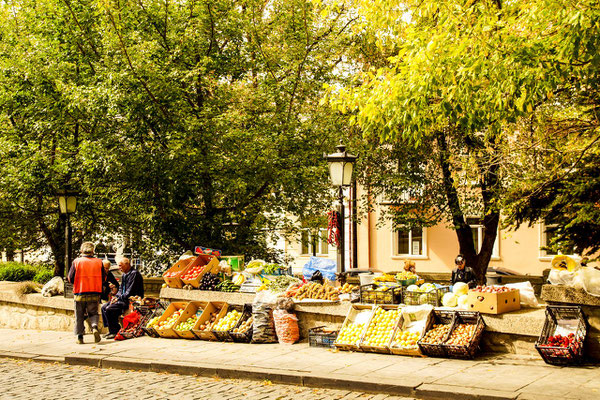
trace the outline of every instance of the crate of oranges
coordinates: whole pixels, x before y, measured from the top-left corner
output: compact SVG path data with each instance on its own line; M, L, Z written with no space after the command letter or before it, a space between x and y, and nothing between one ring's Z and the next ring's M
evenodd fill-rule
M456 312L450 311L435 310L431 313L432 317L429 321L425 330L425 333L418 342L419 348L423 354L429 356L444 357L447 355L445 346L443 344L447 341L453 326Z
M400 318L395 331L393 339L390 345L390 352L395 355L418 356L422 355L418 345L418 342L425 333L426 329L430 326L430 321L432 318L432 313L433 307L430 305L421 305L419 306L407 306L402 310Z
M346 318L340 330L337 338L333 345L340 350L356 351L360 350L359 344L366 331L373 313L373 305L352 304L349 310Z
M400 319L402 308L397 305L380 305L375 307L373 314L362 339L359 346L362 351L369 352L373 352L389 354L390 350L389 347L392 340L397 325Z

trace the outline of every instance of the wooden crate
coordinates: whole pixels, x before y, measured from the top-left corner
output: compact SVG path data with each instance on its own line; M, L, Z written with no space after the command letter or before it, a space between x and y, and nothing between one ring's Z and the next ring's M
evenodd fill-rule
M185 272L188 266L195 258L192 257L177 261L172 267L171 267L163 274L163 278L168 287L175 288L183 288L183 283L180 278L181 274ZM176 272L175 276L171 277L165 277L166 273Z
M404 318L410 318L408 314L403 312L396 326L393 337L390 343L390 353L395 355L414 356L421 356L423 355L417 343L414 348L406 348L398 346L394 346L395 342L395 338L398 333L402 331L402 327L404 324ZM431 311L427 313L425 318L425 322L420 332L419 340L424 335L426 331L431 325L432 315Z
M203 264L204 268L200 274L196 278L192 279L186 279L180 278L184 285L190 285L195 288L199 288L201 279L205 274L209 272L213 272L218 266L219 262L217 258L211 255L207 255L201 254L194 259L187 267L186 272L194 267ZM185 274L181 274L180 277L184 275Z
M365 311L370 311L369 317L365 324L363 331L359 340L356 344L339 343L339 334L334 344L335 347L341 350L352 351L359 351L360 349L359 344L370 322L373 312L373 305L352 304L342 325L340 332L341 333L346 326L354 322L359 314Z
M177 322L176 321L175 328L179 324L186 321L187 319L196 314L196 313L200 307L203 311L206 307L208 302L191 301L187 306ZM175 330L175 332L180 338L191 339L198 339L191 330L185 331L181 331Z
M370 320L368 325L364 332L359 344L360 349L365 352L373 352L386 354L390 354L390 344L394 337L394 332L391 338L384 346L373 346L364 344L365 338L367 332L369 327L374 323L374 317L376 313L379 308L387 311L401 308L404 306L398 305L385 304L387 305L379 305L375 307L373 311L373 315ZM401 317L398 317L395 322L395 325L397 325ZM393 331L395 332L395 328Z
M210 314L218 310L219 310L215 323L217 321L227 313L228 303L222 302L209 302L204 310L204 311L196 323L192 331L197 338L204 340L217 340L216 336L215 336L211 330L205 330L203 331L198 329L200 325L203 325L210 318Z
M187 308L188 302L172 302L167 308L157 322L162 322L169 318L176 310L183 309ZM174 329L175 323L171 328L163 329L155 329L160 337L169 338L179 338Z

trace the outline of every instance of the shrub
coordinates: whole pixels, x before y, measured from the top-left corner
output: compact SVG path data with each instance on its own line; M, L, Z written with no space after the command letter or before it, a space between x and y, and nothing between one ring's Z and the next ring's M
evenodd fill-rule
M52 277L53 273L51 269L46 266L37 266L15 262L8 262L6 263L0 263L0 281L11 281L15 282L30 281L34 280L40 283L44 283Z

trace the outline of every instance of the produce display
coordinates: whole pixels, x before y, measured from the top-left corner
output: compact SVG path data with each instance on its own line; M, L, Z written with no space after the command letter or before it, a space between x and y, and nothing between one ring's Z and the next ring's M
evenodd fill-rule
M239 291L240 287L240 286L236 285L232 280L226 279L216 285L214 289L215 290L225 292L235 292Z
M179 277L183 280L192 280L198 278L205 268L205 266L197 265L188 270L188 271L184 274Z
M339 288L339 293L350 293L355 289L358 287L353 285L346 283L344 285Z
M293 276L285 275L281 275L270 281L266 284L266 288L274 292L283 292L287 290L291 285L297 285L301 283L301 281Z
M218 275L210 273L206 273L202 278L200 282L199 289L202 290L216 290L216 286L219 284L220 280Z
M245 281L245 276L242 274L240 273L234 276L233 283L238 286L241 286Z
M162 276L169 278L173 278L177 276L177 274L181 271L170 271L172 272L167 272Z
M147 328L149 328L153 327L160 318L160 316L156 316L152 318L151 318L146 325Z
M373 280L374 283L383 282L395 282L396 280L396 279L393 275L387 274L383 274L383 275L375 277Z
M188 331L192 329L195 325L198 319L201 315L203 311L203 309L199 308L196 313L196 314L190 317L185 321L184 322L180 322L175 328L176 331Z
M212 330L219 331L227 331L231 329L236 325L239 320L241 316L241 312L236 310L231 310L223 317L213 326Z
M442 301L442 305L445 307L456 307L458 304L458 298L454 293L450 292L443 294Z
M287 267L285 266L280 265L276 264L266 264L263 266L262 273L269 275L279 274L281 270L287 270Z
M471 290L475 291L473 292L488 293L503 293L510 292L511 290L515 290L504 286L500 287L494 286L481 286L481 285Z
M394 329L398 322L401 312L401 308L386 310L381 308L377 308L368 327L364 338L361 344L362 345L377 347L382 347L387 346L390 342L394 333Z
M436 289L435 285L431 283L425 283L419 286L417 285L411 285L407 287L407 291L425 293L432 291Z
M414 284L407 287L404 293L404 301L406 304L413 305L429 304L436 306L443 304L443 297L445 293L449 291L449 287L445 286L438 287L431 283L425 283L419 286ZM451 296L447 296L447 303L456 305Z
M556 347L571 348L575 352L577 352L581 346L581 342L579 338L576 337L574 333L570 333L566 336L564 336L559 334L548 337L547 343L539 345L541 347Z
M403 271L401 272L396 274L395 279L398 280L407 280L415 279L419 278L413 273L409 271Z
M251 316L249 319L248 319L244 322L237 328L234 328L232 332L235 333L245 333L252 327L253 319Z
M359 343L363 333L365 329L365 324L361 324L347 323L340 331L336 341L336 343L342 344L357 345Z
M470 342L476 330L477 325L473 324L458 324L454 329L451 334L448 340L445 344L449 345L462 346L467 346Z
M172 328L181 315L183 313L184 309L180 309L178 310L177 310L170 316L163 321L162 322L158 322L156 326L156 329L162 330Z
M417 342L420 337L420 333L412 331L403 331L398 329L394 338L392 345L392 347L398 347L410 349L418 347Z
M338 289L328 284L322 285L313 281L312 283L308 283L301 286L296 290L289 293L289 297L293 297L297 300L310 299L318 299L336 301L340 300L339 299Z
M203 331L210 331L215 323L215 322L220 311L221 310L216 310L215 312L211 313L209 318L203 324L199 325L198 330Z
M451 326L450 324L435 324L431 330L427 331L421 340L422 343L429 344L442 344L444 341L447 335L450 330Z

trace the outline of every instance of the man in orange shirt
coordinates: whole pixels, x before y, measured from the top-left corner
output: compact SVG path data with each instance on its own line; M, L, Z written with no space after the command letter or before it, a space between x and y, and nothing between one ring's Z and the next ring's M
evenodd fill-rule
M75 333L77 337L77 343L83 344L84 324L85 318L89 319L94 337L96 343L100 341L100 333L98 327L99 316L98 311L103 282L105 274L102 262L99 258L94 257L95 245L90 242L84 242L81 246L81 256L75 259L72 264L68 275L68 279L73 285L73 290L75 305Z

